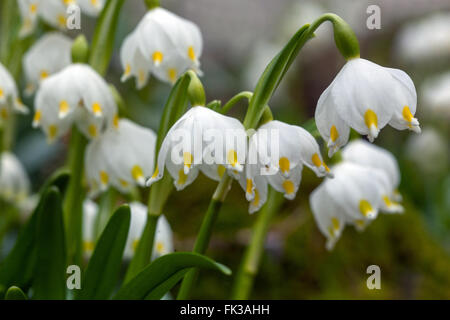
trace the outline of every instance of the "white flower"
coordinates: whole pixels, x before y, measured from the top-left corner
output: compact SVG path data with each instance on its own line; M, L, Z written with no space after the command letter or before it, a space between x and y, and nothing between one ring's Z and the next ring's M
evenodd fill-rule
M95 233L97 220L99 209L96 203L89 199L85 199L83 203L83 213L82 228L83 250L84 254L88 257L92 255L95 245L97 239Z
M250 202L250 213L255 212L264 204L267 194L267 183L269 183L275 190L284 194L285 198L290 200L294 199L298 190L300 184L303 166L305 165L311 169L319 176L332 176L322 158L320 154L319 146L311 134L301 127L291 125L278 121L271 121L258 128L255 134L251 137L245 175L245 180L241 177L240 182L241 186L246 190L246 197Z
M372 220L375 219L382 205L382 195L384 190L383 177L379 170L349 162L343 162L332 168L334 175L334 179L326 179L318 188L314 190L310 196L310 200L312 212L320 230L327 239L327 249L331 250L340 236L345 224L351 224L361 230Z
M24 114L28 114L28 110L21 101L18 92L15 82L13 78L7 69L0 63L0 125L5 121L7 121L12 111L16 111Z
M439 58L447 58L450 54L450 37L447 36L450 34L450 13L445 13L437 13L420 20L415 19L400 30L396 40L396 54L400 60L414 63L428 61Z
M13 154L9 152L0 153L0 197L6 201L17 204L19 204L26 199L29 194L30 188L30 184L28 176L25 170L17 157Z
M105 0L76 0L77 3L80 7L82 11L86 14L90 16L94 16L94 17L98 16L101 12L105 4Z
M449 167L449 143L441 134L431 127L429 127L424 129L422 134L418 136L413 136L408 139L406 146L406 155L418 168L418 174L429 175L445 172Z
M126 38L121 48L121 60L124 71L122 82L133 76L137 77L137 84L139 88L143 87L147 81L149 72L153 73L156 77L162 81L174 83L181 74L189 69L198 70L200 64L198 59L200 58L202 51L202 38L200 30L195 24L176 15L162 8L153 8L144 17L133 32Z
M27 83L26 94L31 95L39 86L40 82L55 73L60 71L66 67L71 63L71 54L72 40L61 33L57 32L52 32L46 34L37 41L28 51L23 58L23 67Z
M315 115L317 127L322 136L327 143L330 157L341 147L347 143L351 127L361 134L367 135L371 143L377 137L380 130L388 124L399 130L409 129L420 133L419 121L412 116L416 113L417 99L416 91L412 81L406 73L397 69L384 68L367 60L356 58L348 61L330 85L322 94L318 102Z
M114 126L105 131L98 139L91 141L87 147L85 155L85 165L87 178L93 193L99 189L103 191L110 185L124 192L129 191L130 187L136 185L145 186L145 178L150 176L153 172L154 168L154 152L156 140L156 136L154 132L148 128L142 127L126 119L122 119L117 122L117 127Z
M124 259L130 260L133 256L146 224L148 214L146 206L138 202L130 202L131 216L131 221L130 228L124 252ZM167 220L164 215L161 215L158 220L154 241L152 259L153 260L163 255L170 253L174 251L173 244L173 236L171 228Z
M25 37L33 33L37 25L38 17L42 18L45 22L54 27L63 30L66 28L67 12L67 7L72 4L76 4L76 0L18 0L19 8L22 19L22 26L20 32L20 37Z
M174 184L177 190L181 190L194 181L198 174L199 169L212 179L219 180L226 171L237 177L238 173L243 171L247 144L247 136L243 126L237 119L225 116L205 107L196 106L192 108L177 121L169 131L162 144L158 156L157 167L153 176L147 181L148 186L162 178L166 167L174 180Z
M83 134L90 138L95 138L108 127L110 127L116 119L117 110L117 106L109 87L102 77L99 76L90 66L82 64L72 64L61 71L49 77L42 82L35 98L35 114L33 122L34 127L42 127L47 135L49 142L53 141L57 138L65 134L71 127L75 123Z
M430 114L438 118L443 118L448 121L450 118L450 72L446 72L437 76L435 76L425 81L421 88L421 94L423 101L424 106Z
M397 189L400 183L400 172L397 161L393 155L386 150L363 140L356 140L349 143L342 151L342 158L343 160L379 170L382 172L385 189L385 191L382 195L383 202L382 203L382 211L394 213L403 212L403 208L400 204L396 202L400 197Z

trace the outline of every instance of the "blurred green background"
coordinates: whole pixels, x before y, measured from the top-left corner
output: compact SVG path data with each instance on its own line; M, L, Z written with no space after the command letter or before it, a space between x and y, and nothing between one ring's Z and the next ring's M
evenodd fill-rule
M361 56L384 66L403 69L412 77L418 90L419 100L417 114L424 132L430 130L440 138L421 143L415 140L414 133L395 130L389 127L384 128L375 143L393 152L399 162L402 174L401 191L406 212L402 215L381 215L361 234L348 227L332 252L325 251L325 240L315 224L308 203L309 194L322 181L305 169L301 187L294 201L285 201L270 228L260 272L256 279L252 298L271 299L314 299L319 298L366 299L450 299L450 193L449 150L450 98L446 107L447 113L435 113L422 93L421 87L428 79L450 71L450 1L390 0L365 1L335 0L326 1L262 0L161 0L164 7L198 24L204 36L204 51L200 61L208 101L218 99L224 102L242 90L252 90L264 67L297 29L325 12L333 12L342 16L356 32L361 46ZM330 26L324 25L301 53L270 104L277 119L299 126L313 116L317 100L345 62L335 49ZM126 101L130 119L157 130L163 106L170 90L169 86L154 79L141 91L136 91L134 82L120 83L121 69L118 54L123 39L134 28L146 11L141 0L128 0L121 14L114 58L106 80L114 83ZM256 215L249 215L244 193L235 181L219 217L207 255L236 270L249 239ZM168 202L165 213L174 230L176 251L190 250L216 184L201 175L193 184L181 192L173 193ZM64 164L67 144L64 140L48 146L41 131L31 129L32 115L18 118L19 123L14 150L26 167L35 191L54 170ZM193 298L221 299L229 297L232 281L224 276L202 272ZM381 268L381 290L368 290L366 268L373 263ZM368 5L378 5L381 10L381 29L369 30L366 25ZM434 18L436 14L445 16L448 22L431 29L429 37L424 31L408 32ZM83 16L81 32L91 39L96 20ZM3 246L2 254L6 253L14 241L14 234L9 234ZM245 111L245 106L233 109L233 115L242 119ZM440 41L432 41L436 32L445 34ZM425 54L418 49L421 44L432 54ZM146 199L148 190L142 190L142 200ZM24 100L31 107L33 100ZM73 37L80 32L68 32ZM412 32L416 37L408 37Z

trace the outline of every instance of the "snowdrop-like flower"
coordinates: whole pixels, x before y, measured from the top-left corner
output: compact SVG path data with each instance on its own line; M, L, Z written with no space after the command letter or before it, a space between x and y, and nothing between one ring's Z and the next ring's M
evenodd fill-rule
M21 101L18 92L15 82L13 78L7 69L0 63L0 126L2 122L7 121L12 111L16 111L24 114L28 114L28 110Z
M121 119L112 127L107 130L97 139L91 141L87 147L85 155L85 165L87 178L90 184L93 193L97 192L99 189L103 191L110 185L124 192L128 191L132 186L136 185L145 186L145 178L150 176L153 172L154 168L154 152L156 140L156 135L152 130L140 126L126 119Z
M97 204L93 201L89 199L85 199L83 203L83 223L82 221L83 248L84 254L88 257L92 255L95 245L96 240L95 237L95 227L99 209Z
M381 209L386 212L395 213L403 212L403 207L397 202L401 197L397 190L400 182L400 171L396 159L391 153L386 150L363 140L356 140L349 143L342 151L342 160L354 163L381 171L384 183L384 192L382 195L383 202L382 203Z
M137 84L138 88L142 88L147 82L149 72L153 73L156 77L162 81L174 83L181 74L189 69L198 70L200 64L198 59L200 58L202 51L202 38L200 30L195 24L176 15L162 8L153 8L144 17L133 32L126 38L121 48L121 60L124 71L122 81L126 81L130 77L135 76L137 80Z
M76 3L76 0L18 0L19 8L22 19L22 26L20 32L20 37L25 37L34 32L38 21L38 17L42 18L45 22L54 27L62 30L66 29L67 11L68 6Z
M124 258L128 260L132 258L142 235L147 219L147 207L141 203L137 202L130 203L131 215L131 219L130 228L127 240L124 254ZM173 246L173 236L171 228L165 216L161 215L158 220L155 236L152 258L152 260L174 251Z
M118 120L116 117L117 111L117 106L109 87L102 77L99 76L90 66L83 64L72 64L61 71L49 77L42 82L35 98L35 113L33 123L33 127L41 127L47 135L49 142L53 141L57 138L65 134L71 127L75 123L83 134L90 138L96 138L108 127Z
M375 219L382 205L382 195L384 190L383 177L382 173L378 170L349 162L343 162L332 168L334 175L334 179L327 179L317 188L313 192L310 196L310 200L312 212L320 230L328 240L326 246L328 250L332 249L334 245L339 238L345 225L350 223L361 231L371 220Z
M328 146L330 156L347 143L351 127L363 135L367 135L371 143L377 137L380 130L388 124L398 130L409 129L420 133L419 121L414 117L417 103L417 94L413 83L409 76L401 70L382 67L365 59L355 58L349 60L330 85L322 94L318 102L315 115L317 127Z
M99 15L103 8L105 4L105 0L76 0L77 3L80 7L83 12L88 15L91 16L95 17Z
M18 204L26 199L29 193L30 189L30 184L28 176L25 170L17 157L13 154L9 152L4 152L0 154L0 197L6 201Z
M200 170L212 179L219 180L227 171L236 177L242 172L246 154L247 142L247 136L243 126L237 119L225 116L205 107L198 106L192 108L177 121L169 131L163 142L158 156L157 167L153 176L147 181L148 186L162 178L165 167L174 179L174 184L177 190L181 190L194 181Z
M251 138L245 175L245 179L240 178L240 183L246 192L246 197L250 204L250 212L256 211L264 204L267 194L267 183L269 183L275 190L284 194L285 198L290 200L294 199L298 190L300 183L304 165L310 168L319 176L332 176L329 169L324 162L320 154L319 146L311 134L301 127L291 125L275 120L262 125Z
M450 119L450 72L445 73L426 80L421 88L421 95L423 99L423 103L425 108L431 112L429 113L437 118L445 118L446 120Z
M23 57L23 66L27 83L26 92L29 96L38 88L41 81L47 78L51 75L62 70L71 63L71 52L72 40L58 31L46 34L35 43Z

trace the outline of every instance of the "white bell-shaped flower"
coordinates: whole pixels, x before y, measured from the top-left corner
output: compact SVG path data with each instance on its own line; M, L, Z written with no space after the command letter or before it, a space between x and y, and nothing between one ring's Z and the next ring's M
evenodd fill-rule
M327 238L327 248L331 249L339 237L345 224L353 224L357 229L361 230L371 221L376 218L383 205L382 196L385 191L385 187L384 174L379 170L349 162L342 162L332 168L334 179L326 179L310 196L311 208L315 219L321 231Z
M156 134L150 129L138 125L126 119L121 119L114 126L105 131L99 138L91 141L87 147L85 155L85 166L87 179L91 186L91 190L94 194L99 190L104 191L110 184L119 190L125 192L129 191L131 187L136 185L145 186L145 178L150 176L153 172L154 168L154 152L156 140Z
M301 181L303 166L305 165L314 171L319 177L326 176L333 176L321 157L319 147L313 136L303 128L274 120L262 125L250 139L249 153L247 161L245 176L245 180L240 179L241 186L246 190L246 196L247 200L251 201L250 210L252 212L257 211L264 203L267 191L265 184L269 183L275 190L284 194L285 198L291 200L295 198L297 192Z
M199 61L202 51L202 37L199 28L192 22L182 18L162 8L153 8L145 15L136 28L125 40L121 49L121 60L124 71L122 79L124 81L134 75L137 79L137 85L139 89L147 83L149 72L153 73L156 77L162 81L174 83L180 75L189 69L198 70L200 64Z
M4 122L8 120L12 112L19 112L23 114L28 114L28 109L22 102L19 96L15 81L7 69L0 63L0 126Z
M96 138L105 130L117 121L117 106L111 91L108 85L103 78L96 73L90 66L83 64L72 64L61 71L49 77L42 82L35 98L35 113L33 123L33 127L42 127L47 136L50 143L67 132L73 124L76 124L81 132L89 138Z
M417 104L417 97L414 85L409 76L401 70L382 67L365 59L357 58L348 61L330 85L322 94L318 102L315 115L317 128L327 143L330 157L341 147L347 143L351 127L363 135L367 135L371 143L377 137L380 130L388 124L399 130L409 129L420 133L419 121L414 117Z
M27 174L21 163L17 157L13 154L9 152L0 153L0 197L4 200L15 204L19 204L26 199L29 194L30 188L30 182Z
M130 227L124 253L124 259L130 260L133 256L141 237L145 227L148 215L146 206L138 202L130 202L131 216L131 220ZM153 247L152 260L153 260L163 255L170 253L174 251L173 244L173 234L170 225L164 215L161 215L158 220Z
M76 2L80 7L83 12L87 15L95 17L99 15L101 12L105 4L105 0L76 0Z
M45 22L54 27L63 30L66 28L67 16L67 7L76 3L76 0L18 0L19 9L22 19L22 26L20 30L20 36L25 37L33 33L37 25L38 17L42 18Z
M97 204L93 201L89 199L85 199L83 203L83 213L82 228L83 250L84 254L88 257L91 256L95 247L96 237L95 232L98 214L99 209Z
M51 75L60 71L71 64L71 54L72 40L63 34L58 32L52 32L46 34L37 41L26 53L23 58L23 66L25 75L27 82L26 92L29 96L38 88L41 81L47 78Z
M342 159L345 161L380 170L384 176L385 191L382 195L382 210L386 212L396 213L403 212L403 207L397 201L401 197L397 190L400 183L400 171L396 159L389 151L367 142L363 140L356 140L349 143L342 151Z
M211 178L217 180L226 172L237 177L239 173L243 171L243 165L245 161L247 145L247 136L243 125L236 119L221 114L205 107L196 106L192 108L177 121L169 131L162 144L158 156L157 167L153 176L148 181L146 185L150 185L163 177L165 167L174 179L174 183L177 190L181 190L194 181L198 174L199 170Z
M423 99L423 104L426 109L426 114L438 119L441 119L445 121L450 121L450 72L446 72L432 77L425 80L421 88L421 96Z

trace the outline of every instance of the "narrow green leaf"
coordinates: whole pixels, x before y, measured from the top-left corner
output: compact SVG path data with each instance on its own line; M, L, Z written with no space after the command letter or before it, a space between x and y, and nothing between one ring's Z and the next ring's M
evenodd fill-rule
M117 209L109 221L104 231L98 241L85 273L84 281L82 283L82 288L77 298L85 300L96 299L108 299L113 290L119 275L123 253L127 238L130 222L131 213L128 204Z
M20 287L25 290L30 285L33 274L36 258L36 241L37 219L38 212L42 206L45 198L42 195L38 204L28 221L20 232L15 244L11 251L0 266L0 286L6 289L14 285ZM48 189L54 186L62 190L66 189L69 179L69 174L64 171L56 173L49 179L47 181L42 188L41 195L45 194Z
M184 269L180 271L179 271L173 275L165 281L153 289L145 298L145 300L159 300L172 288L180 281L184 278L184 276L188 273L189 269Z
M180 280L183 275L180 271L188 271L188 269L194 267L204 269L210 269L219 271L227 275L231 275L231 270L222 264L218 263L207 257L199 254L185 252L187 253L174 253L162 256L154 261L135 277L122 287L114 297L113 299L120 300L141 300L147 297L152 298L158 298L164 290L168 290L176 284Z
M37 219L36 242L37 255L33 283L34 294L33 298L41 300L59 300L65 298L66 284L66 262L65 241L61 195L56 187L51 187L43 196L43 203L38 212Z
M99 74L104 75L107 71L112 53L113 52L115 36L119 18L120 10L125 0L108 0L98 20L93 39L91 49L91 55L89 59L89 63Z
M24 293L19 287L13 286L11 287L10 287L6 293L5 298L5 300L28 300L27 296Z

